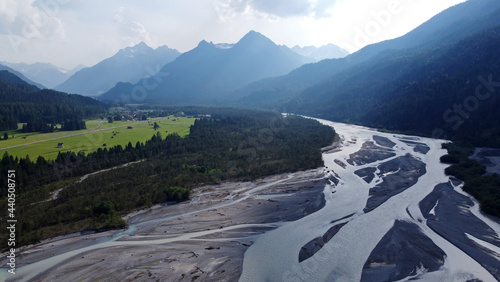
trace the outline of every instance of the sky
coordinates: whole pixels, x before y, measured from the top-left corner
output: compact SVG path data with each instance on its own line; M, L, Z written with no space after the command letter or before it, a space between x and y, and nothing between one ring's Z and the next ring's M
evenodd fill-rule
M47 62L66 69L71 69L79 65L91 66L125 48L143 41L153 48L164 45L182 52L195 48L202 39L216 43L234 43L251 30L258 31L280 45L293 46L319 46L332 43L352 52L373 43L402 36L440 12L466 0L249 0L44 0L0 0L0 61L19 63Z

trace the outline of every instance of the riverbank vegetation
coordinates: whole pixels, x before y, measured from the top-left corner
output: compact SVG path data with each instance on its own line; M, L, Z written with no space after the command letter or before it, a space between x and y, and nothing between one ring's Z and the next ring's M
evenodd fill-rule
M452 175L465 182L463 190L475 197L479 202L482 211L488 214L500 217L500 178L497 174L489 175L485 175L486 171L486 168L478 162L469 158L474 152L474 147L463 143L449 143L442 146L448 150L448 154L440 158L443 163L452 164L445 171L448 175Z

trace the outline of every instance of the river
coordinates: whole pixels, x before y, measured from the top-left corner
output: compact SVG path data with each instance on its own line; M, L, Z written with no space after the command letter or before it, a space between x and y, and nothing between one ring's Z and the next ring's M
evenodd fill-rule
M494 281L499 278L500 265L498 249L500 225L478 212L477 205L464 207L474 212L464 212L462 207L458 208L474 220L484 223L478 233L492 235L491 244L478 244L470 239L463 244L459 244L452 238L467 234L462 230L468 226L455 226L460 233L441 236L435 231L441 228L430 228L420 207L425 198L431 194L439 184L451 182L444 172L445 166L438 159L447 152L440 147L444 141L440 140L383 133L362 127L319 120L323 123L332 126L340 136L342 143L340 150L325 153L323 157L330 174L335 174L340 183L328 185L324 191L327 204L320 211L296 221L288 223L261 236L245 253L243 271L240 281L354 281L390 278L390 274L402 270L397 261L384 261L383 250L372 254L377 246L395 225L396 221L408 222L426 238L445 253L444 260L433 272L425 268L426 260L433 260L432 254L427 254L430 258L423 257L420 262L409 268L415 270L396 279L405 280L417 278L427 281L465 281L475 279L486 281ZM376 197L375 191L372 195L369 190L384 182L402 181L396 177L386 178L402 171L400 166L381 174L381 165L402 158L410 157L425 164L425 173L420 176L421 172L416 171L407 173L403 177L418 177L418 182L398 193L388 196L382 203L372 210L364 211L370 197ZM322 237L328 229L340 223L344 224L335 236L310 258L299 263L298 257L302 247L315 238ZM358 158L359 164L352 161L354 154L362 150L362 146L368 142L376 143L374 136L385 141L388 155L366 152L366 159ZM411 246L411 240L402 236L391 236L393 246L391 252L402 252L397 243L406 241L406 246ZM362 169L373 172L372 179L369 183L355 173ZM485 256L480 259L471 254L470 248L476 249ZM366 265L370 255L378 259L377 263ZM450 193L464 194L459 187L454 187ZM390 183L386 189L392 189L398 183ZM441 207L437 201L433 211ZM432 220L436 221L436 215Z
M18 267L15 276L2 272L0 280L25 281L34 280L51 281L88 278L108 281L151 276L163 281L182 281L200 277L207 281L257 281L404 281L414 279L429 281L466 281L470 280L495 281L500 278L500 225L497 220L485 216L479 211L478 204L461 190L461 183L443 174L445 166L438 159L447 152L441 148L443 140L439 140L380 132L364 127L318 120L322 123L334 127L340 138L338 148L323 153L325 167L318 169L320 177L314 174L291 174L260 182L244 183L227 183L225 187L200 189L190 202L172 207L163 207L129 217L130 229L85 241L90 235L78 236L62 250L52 245L56 240L25 250L27 255L59 250L53 255ZM318 209L305 208L298 213L306 215L295 218L287 218L273 222L268 216L292 212L305 202L312 203L317 195L324 199ZM304 191L290 188L301 183L306 186L323 181L321 189ZM149 259L145 261L130 260L138 252ZM188 258L178 254L181 247L194 254ZM224 258L215 268L213 262L215 257ZM114 276L109 276L110 268L116 270ZM281 206L281 213L270 212Z

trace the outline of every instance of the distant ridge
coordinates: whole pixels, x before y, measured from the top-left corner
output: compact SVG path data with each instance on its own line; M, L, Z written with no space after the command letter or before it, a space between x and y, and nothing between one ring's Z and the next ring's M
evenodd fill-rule
M9 73L13 74L28 84L36 86L38 88L43 89L47 88L45 86L39 83L32 81L25 76L21 73L7 66L3 65L0 64L0 70L4 70L9 72Z
M351 54L346 50L341 48L333 44L328 44L320 47L310 46L301 47L299 46L295 46L291 49L295 52L302 55L313 59L318 61L326 59L332 59L343 58Z
M48 88L53 88L59 84L63 82L73 74L73 70L68 70L60 68L49 63L39 63L41 62L31 64L23 63L10 63L4 62L3 64L11 68L16 70L24 75L32 81L36 81L42 84Z
M152 75L161 67L177 58L181 54L176 50L171 49L166 46L159 47L155 50L146 45L144 41L132 47L128 47L120 50L115 55L100 62L94 66L82 69L77 72L55 88L57 90L69 93L74 93L92 96L96 96L103 93L111 88L119 82L126 82L135 83L144 77Z

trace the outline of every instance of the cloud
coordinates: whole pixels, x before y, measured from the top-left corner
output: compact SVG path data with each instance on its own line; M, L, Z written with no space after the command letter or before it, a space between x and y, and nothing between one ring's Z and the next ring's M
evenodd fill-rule
M135 19L133 11L129 8L119 7L115 12L113 19L116 25L120 38L125 44L130 45L134 45L142 41L152 47L156 47L158 45L152 37L148 30L139 22Z
M48 5L44 3L41 6L39 1L29 0L2 0L0 4L0 34L22 37L22 38L27 40L32 39L41 39L56 40L64 38L65 34L64 24L61 19L57 17L59 12L59 3L54 1L55 5Z
M257 0L248 1L252 8L260 12L276 16L285 18L286 17L303 16L307 16L310 14L312 7L311 1L307 0L299 0L279 1Z
M317 0L313 9L314 15L317 18L326 18L331 16L330 12L333 7L336 4L337 0Z
M237 17L239 14L243 14L246 10L248 6L247 1L245 0L215 0L214 3L214 8L218 15L220 20L223 21L227 21Z
M0 33L4 34L8 32L9 26L16 18L17 2L14 0L6 0L0 2Z
M258 0L216 0L214 3L214 7L219 16L220 20L225 21L236 18L238 16L244 14L250 14L259 17L281 18L302 17L314 16L318 18L330 16L328 12L336 2L338 0L298 0L280 1Z

